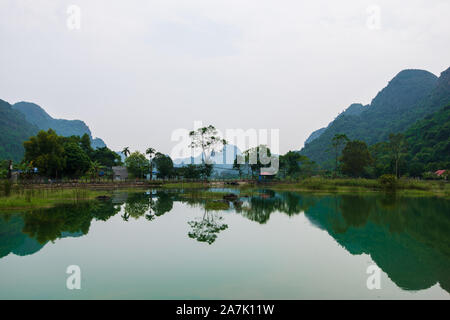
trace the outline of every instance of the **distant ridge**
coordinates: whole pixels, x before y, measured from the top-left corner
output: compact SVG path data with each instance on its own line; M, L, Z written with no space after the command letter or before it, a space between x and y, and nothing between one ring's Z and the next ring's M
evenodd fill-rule
M56 131L57 134L64 136L70 136L74 135L81 136L86 133L90 136L93 148L99 148L107 146L99 137L94 139L88 126L82 120L76 120L54 119L41 107L35 103L25 102L17 102L12 107L23 114L27 121L39 128L39 130L47 130L51 128Z
M93 138L89 128L82 120L76 120L54 119L42 108L36 104L27 102L20 102L12 105L5 101L0 99L0 160L11 160L18 162L22 160L24 153L23 142L29 139L28 138L37 134L39 130L47 130L50 128L54 129L59 135L66 136L76 135L81 136L86 133L91 139L93 148L99 148L107 146L101 138Z
M390 132L403 132L418 120L442 108L445 104L450 102L450 73L449 69L441 73L439 78L426 70L407 69L400 72L380 91L367 107L360 104L353 104L337 117L326 127L314 132L308 139L300 153L307 156L326 168L332 166L332 155L329 151L331 144L331 140L336 133L346 134L351 140L356 139L364 141L369 145L386 140Z

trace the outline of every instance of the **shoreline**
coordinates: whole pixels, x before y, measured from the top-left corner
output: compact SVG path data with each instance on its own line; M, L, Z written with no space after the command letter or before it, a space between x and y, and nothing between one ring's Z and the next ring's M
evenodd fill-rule
M293 182L277 181L266 183L243 181L237 184L227 184L227 181L191 182L161 181L149 183L140 181L110 183L112 182L41 184L16 184L11 187L11 196L0 195L0 210L22 210L42 208L46 208L66 203L76 203L93 200L100 196L108 195L117 190L132 192L139 189L184 190L195 190L217 188L235 189L244 192L259 189L271 189L275 191L296 192L305 192L319 194L347 194L351 193L360 194L395 194L405 196L434 196L450 199L450 184L446 181L434 181L424 180L418 181L398 179L398 184L394 189L384 188L377 180L367 179L335 179L311 178ZM221 191L208 190L209 193L220 193Z

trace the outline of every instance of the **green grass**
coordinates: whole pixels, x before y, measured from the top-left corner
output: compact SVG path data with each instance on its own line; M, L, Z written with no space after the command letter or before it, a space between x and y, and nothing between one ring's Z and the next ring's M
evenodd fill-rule
M170 183L162 184L161 187L167 189L190 189L207 188L209 187L209 183L207 182L180 182L176 183Z
M52 189L49 188L43 189L22 188L14 187L9 196L4 195L0 196L0 209L22 209L42 207L51 207L63 203L77 203L83 201L94 199L98 196L108 194L109 192L97 190L90 190L86 188L76 188L70 189L66 188Z

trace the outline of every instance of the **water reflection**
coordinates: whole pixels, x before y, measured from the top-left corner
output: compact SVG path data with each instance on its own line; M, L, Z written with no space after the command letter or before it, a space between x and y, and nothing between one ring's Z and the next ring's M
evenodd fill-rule
M106 221L120 212L123 221L140 220L149 223L161 218L172 210L174 203L200 208L200 214L197 218L186 221L190 228L187 234L189 238L203 243L214 244L221 232L229 227L225 222L224 212L234 212L258 224L270 223L270 217L275 212L280 212L291 216L303 213L314 226L324 230L351 255L368 254L396 285L406 290L422 290L439 283L442 288L450 293L450 201L444 199L425 197L414 198L391 195L318 195L262 190L250 196L239 196L222 207L220 201L211 206L211 200L184 196L183 193L158 191L131 193L127 194L119 193L107 201L94 201L76 205L64 205L53 208L33 210L19 214L11 214L5 213L0 215L0 259L11 253L20 256L33 254L39 251L47 242L67 237L79 237L88 233L93 220Z

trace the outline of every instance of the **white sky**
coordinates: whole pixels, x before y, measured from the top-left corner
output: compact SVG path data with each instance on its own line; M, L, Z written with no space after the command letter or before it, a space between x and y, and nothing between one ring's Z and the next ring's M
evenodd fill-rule
M119 151L125 146L143 151L150 146L166 153L170 152L175 143L170 141L171 133L178 128L192 129L195 119L223 130L230 128L280 129L280 151L298 150L311 132L326 125L340 112L355 101L367 104L400 70L408 68L425 69L437 75L450 66L450 0L372 1L356 0L352 1L216 0L110 1L0 0L0 98L12 103L23 101L36 102L55 118L80 119L87 123L95 136L103 138L109 147ZM81 7L81 27L78 31L67 28L67 9L72 3ZM379 31L367 28L368 8L371 4L379 6L381 23Z

